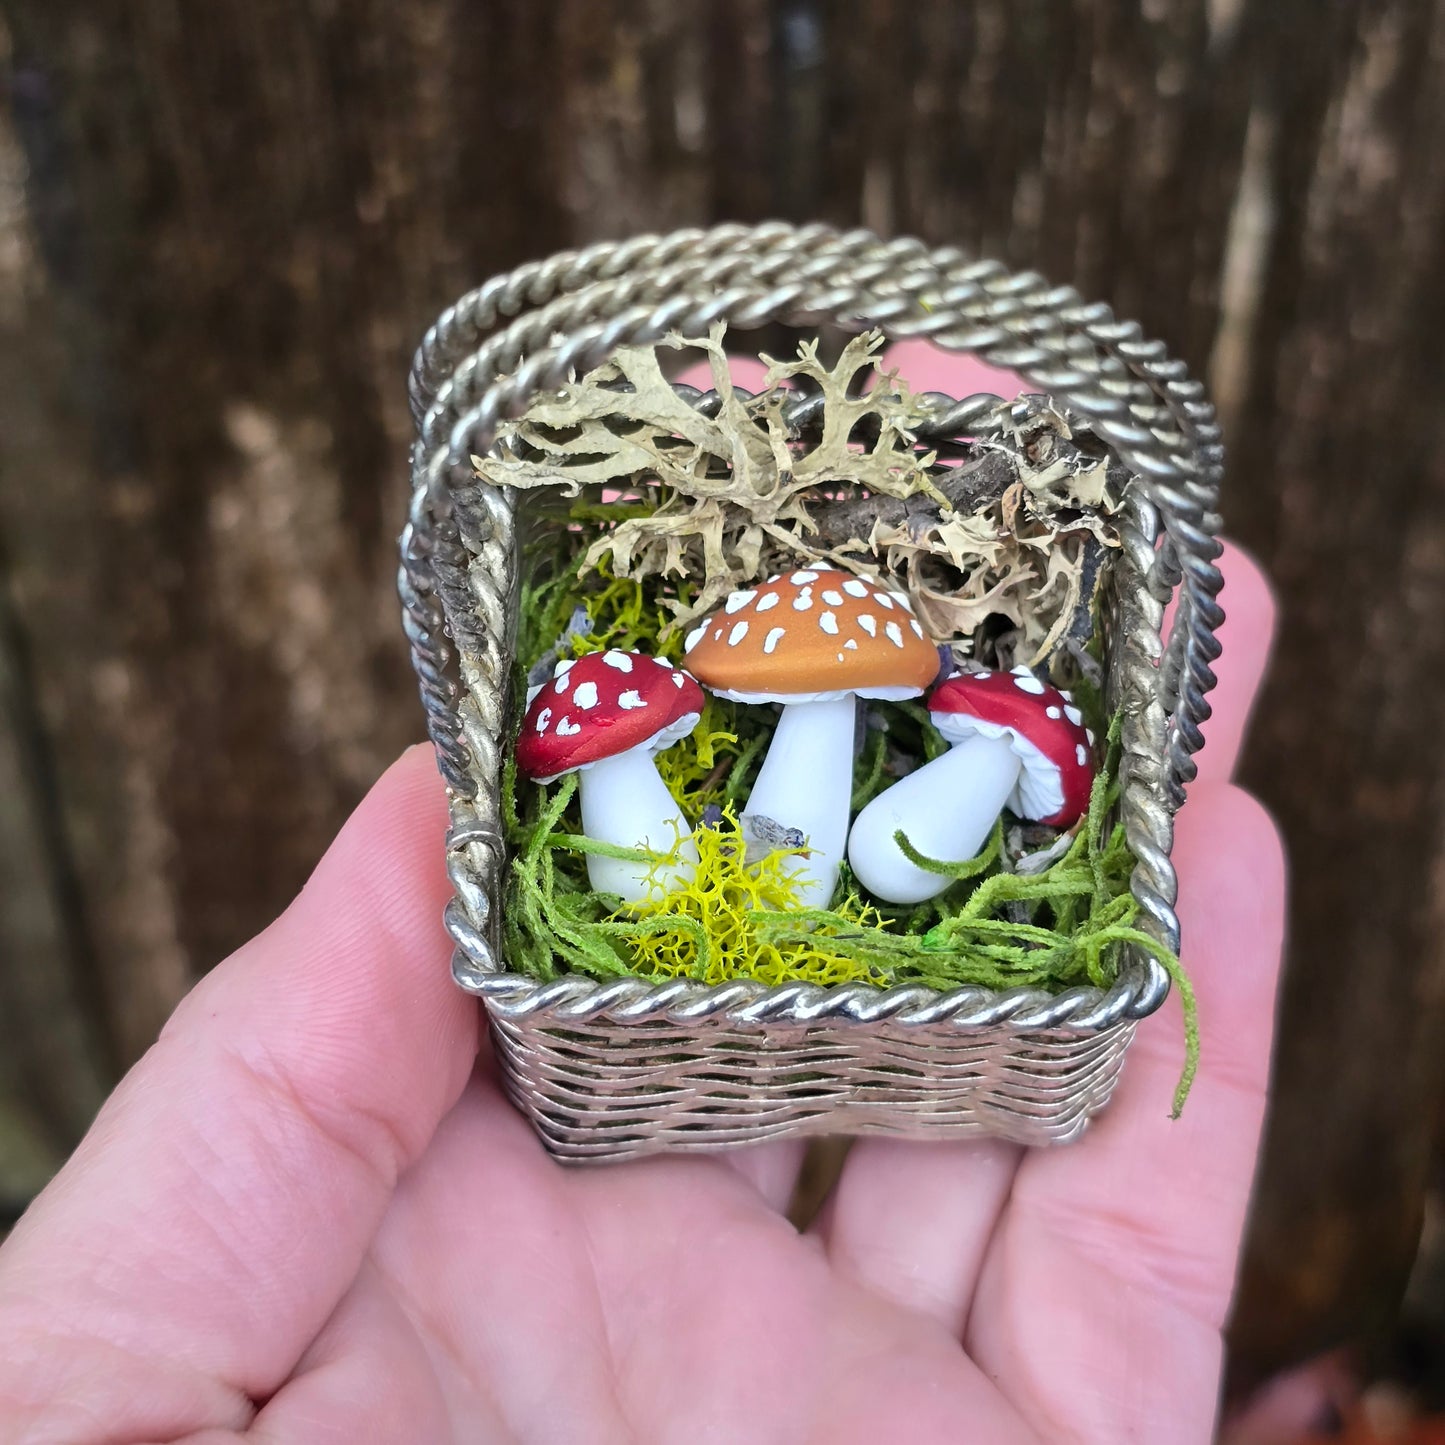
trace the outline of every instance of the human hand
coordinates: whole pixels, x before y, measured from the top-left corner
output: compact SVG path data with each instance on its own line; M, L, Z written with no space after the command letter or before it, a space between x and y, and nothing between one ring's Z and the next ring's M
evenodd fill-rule
M1259 805L1228 782L1267 648L1273 610L1258 570L1233 550L1226 559L1228 621L1206 751L1175 841L1186 958L1198 991L1204 1061L1182 1120L1167 1117L1181 1050L1177 1001L1140 1027L1114 1101L1077 1146L1033 1152L998 1143L858 1142L817 1224L801 1234L784 1217L802 1155L796 1142L587 1170L559 1167L501 1095L472 1001L452 986L442 928L444 797L427 751L412 749L371 791L288 913L197 986L0 1252L0 1442L364 1442L617 1441L826 1442L1191 1442L1211 1439L1226 1315L1261 1121L1283 917L1283 863L1275 830Z

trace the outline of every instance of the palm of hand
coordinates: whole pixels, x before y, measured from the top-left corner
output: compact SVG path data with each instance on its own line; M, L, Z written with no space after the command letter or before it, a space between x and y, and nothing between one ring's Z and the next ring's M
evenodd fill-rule
M322 1388L339 1421L356 1421L357 1389L387 1371L366 1412L387 1411L395 1422L378 1439L404 1439L409 1421L421 1440L874 1441L895 1438L901 1399L909 1400L909 1440L953 1439L962 1418L996 1427L971 1439L1031 1439L1001 1395L958 1347L963 1290L939 1287L931 1300L900 1276L896 1301L867 1285L814 1234L798 1234L778 1211L798 1154L791 1145L769 1147L738 1158L663 1158L632 1167L564 1172L548 1161L489 1081L476 1081L443 1127L427 1160L403 1182L346 1309L330 1323L322 1350L334 1351L339 1370ZM1011 1167L1009 1151L997 1150L975 1174L999 1189ZM956 1276L971 1263L954 1259Z
M782 1215L801 1157L797 1144L591 1170L559 1169L499 1093L487 1060L474 1072L476 1009L445 977L438 839L445 813L431 760L414 751L373 790L289 914L201 983L112 1099L77 1154L0 1251L0 1441L252 1440L269 1442L768 1441L1178 1442L1210 1439L1225 1317L1262 1110L1282 909L1282 861L1268 818L1226 779L1269 636L1268 601L1258 577L1233 558L1230 631L1208 753L1177 838L1181 912L1206 1040L1205 1064L1182 1122L1165 1117L1178 1061L1178 1009L1140 1031L1115 1100L1080 1147L1026 1154L999 1144L858 1143L817 1227L799 1235Z
M1174 1059L1164 1046L1137 1070L1146 1079L1090 1136L1108 1160L1078 1150L1026 1155L1009 1145L859 1142L818 1226L800 1234L782 1216L801 1154L791 1142L724 1156L665 1157L618 1169L558 1170L488 1076L475 1077L420 1164L402 1181L357 1282L311 1352L311 1371L273 1403L276 1421L330 1414L338 1438L448 1440L1008 1442L1129 1439L1147 1421L1150 1441L1205 1439L1212 1415L1239 1213L1253 1142L1247 1131L1218 1163L1237 1199L1174 1193L1132 1136L1139 1127L1157 1135ZM1154 1212L1190 1220L1200 1232L1155 1236Z

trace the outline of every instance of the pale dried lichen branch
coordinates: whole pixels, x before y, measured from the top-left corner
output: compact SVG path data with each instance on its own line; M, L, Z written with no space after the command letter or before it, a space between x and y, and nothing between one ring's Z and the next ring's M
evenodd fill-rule
M959 464L946 466L917 436L928 413L903 382L878 364L883 339L877 331L852 338L832 367L820 359L816 342L803 343L795 361L771 362L764 387L751 399L733 393L720 325L706 339L669 338L666 346L703 351L717 392L716 415L704 414L674 391L653 348L632 348L533 406L504 432L490 455L473 459L481 479L498 486L565 488L571 495L602 490L656 499L647 513L601 523L578 563L584 575L604 562L617 577L689 578L701 585L688 602L670 601L678 625L710 609L733 589L800 563L833 562L888 579L910 593L921 618L936 636L965 650L982 628L1011 630L1014 656L1030 662L1045 658L1070 628L1089 592L1100 549L1118 545L1110 517L1118 504L1124 475L1092 435L1075 435L1063 414L1039 407L1004 440L953 447ZM822 395L817 419L803 433L791 430L786 412L801 390Z

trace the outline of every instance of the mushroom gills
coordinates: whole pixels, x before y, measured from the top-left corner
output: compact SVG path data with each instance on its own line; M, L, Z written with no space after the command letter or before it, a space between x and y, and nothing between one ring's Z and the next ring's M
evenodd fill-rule
M619 895L626 903L646 900L654 888L668 893L690 881L700 859L690 828L645 746L591 764L580 776L582 825L587 837L623 846L644 848L661 855L673 855L674 862L655 865L588 853L585 861L593 890Z
M815 701L793 701L784 706L764 761L748 799L743 819L744 832L751 836L748 817L764 818L803 835L805 852L790 860L800 908L827 908L836 889L839 870L846 847L851 796L857 704L852 694Z
M905 856L893 836L901 830L917 853L938 861L962 861L977 856L1019 780L1022 763L1007 738L975 736L957 745L880 793L860 812L848 837L848 862L859 881L878 898L896 904L915 904L936 896L954 881L947 876L920 868Z

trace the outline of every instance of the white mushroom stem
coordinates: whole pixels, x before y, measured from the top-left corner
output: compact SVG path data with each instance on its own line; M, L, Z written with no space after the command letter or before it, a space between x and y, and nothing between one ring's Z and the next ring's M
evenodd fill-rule
M802 834L807 852L788 861L797 882L799 907L827 908L831 901L847 841L853 775L856 702L852 693L831 700L794 702L786 704L745 809L744 820L759 816Z
M972 737L952 747L949 752L909 774L873 799L858 815L848 839L848 858L855 875L876 897L896 904L913 904L932 898L949 886L953 879L918 867L904 855L893 836L901 830L917 853L938 861L962 861L974 857L983 846L1019 778L1022 764L1007 738Z
M617 894L629 903L645 900L657 888L668 893L691 879L699 858L689 827L645 746L639 746L612 758L600 760L581 772L579 781L583 831L590 838L627 847L640 847L662 855L675 854L675 863L657 866L595 854L586 855L589 880L594 891Z

